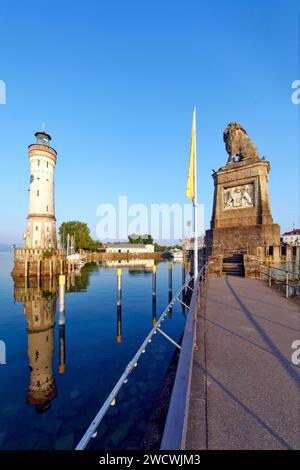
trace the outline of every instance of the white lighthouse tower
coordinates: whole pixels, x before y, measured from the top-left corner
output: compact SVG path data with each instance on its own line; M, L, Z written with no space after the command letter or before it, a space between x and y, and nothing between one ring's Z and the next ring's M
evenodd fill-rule
M57 152L50 146L51 136L43 131L35 134L37 140L36 143L29 146L30 178L28 224L25 236L25 248L30 249L40 249L57 250L56 227L55 209L54 198L54 171L56 163Z
M54 171L56 163L57 153L50 145L51 137L44 130L35 134L37 143L31 144L28 148L29 153L30 169L29 206L27 221L27 227L24 236L24 248L15 247L14 252L14 265L12 273L12 277L34 277L51 276L64 273L66 257L65 250L57 248L56 227L54 196Z

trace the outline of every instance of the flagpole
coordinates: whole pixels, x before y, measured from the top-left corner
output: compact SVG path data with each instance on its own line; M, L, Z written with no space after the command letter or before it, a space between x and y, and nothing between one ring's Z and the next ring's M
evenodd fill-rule
M195 132L195 151L194 174L194 184L195 192L193 204L194 208L194 281L195 283L198 276L198 213L197 208L198 210L197 199L197 160L196 137L196 106L194 106L194 111L193 109L194 114Z

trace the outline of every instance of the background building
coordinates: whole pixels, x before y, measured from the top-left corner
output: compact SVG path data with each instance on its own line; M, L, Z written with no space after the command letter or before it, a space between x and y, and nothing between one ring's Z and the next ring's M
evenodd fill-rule
M133 253L137 254L148 253L153 253L154 251L154 245L152 244L142 244L120 243L112 244L114 243L110 244L107 244L105 249L106 253Z
M300 229L294 229L291 231L283 233L282 238L283 243L294 246L300 246Z

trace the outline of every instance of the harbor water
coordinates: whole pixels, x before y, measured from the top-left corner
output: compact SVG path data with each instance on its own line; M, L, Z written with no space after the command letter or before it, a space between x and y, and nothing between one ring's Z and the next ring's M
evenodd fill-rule
M122 279L122 308L117 308L117 269L122 263L112 262L105 265L88 264L82 268L81 272L72 274L66 281L65 305L60 308L58 279L42 279L40 285L35 278L26 283L23 278L14 282L10 275L13 259L11 253L0 253L0 339L2 346L2 360L0 366L0 424L0 449L74 449L129 362L169 302L168 279L168 262L157 263L157 294L154 302L152 292L152 260L124 265ZM115 404L111 407L100 425L96 438L88 445L89 449L143 449L145 436L149 431L149 421L157 405L157 401L175 346L157 333L119 393ZM186 315L184 307L177 302L169 313L163 325L165 332L178 342L183 332ZM182 263L173 263L173 296L182 284Z

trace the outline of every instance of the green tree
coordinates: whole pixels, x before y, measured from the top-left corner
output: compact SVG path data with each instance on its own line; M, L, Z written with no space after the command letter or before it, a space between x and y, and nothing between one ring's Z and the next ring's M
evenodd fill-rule
M154 247L155 252L159 252L170 251L170 250L175 248L176 249L181 249L182 251L182 245L178 244L174 246L173 245L169 246L159 245L157 242L156 244L155 242Z
M128 237L129 243L136 244L153 244L153 237L149 234L142 235L138 235L133 233L134 234L129 235Z
M67 243L67 235L74 236L74 248L76 252L79 249L94 250L100 247L102 243L95 241L91 238L90 231L86 223L81 222L77 221L70 221L68 222L64 222L60 225L59 230L59 234L60 238L61 246L65 248Z

